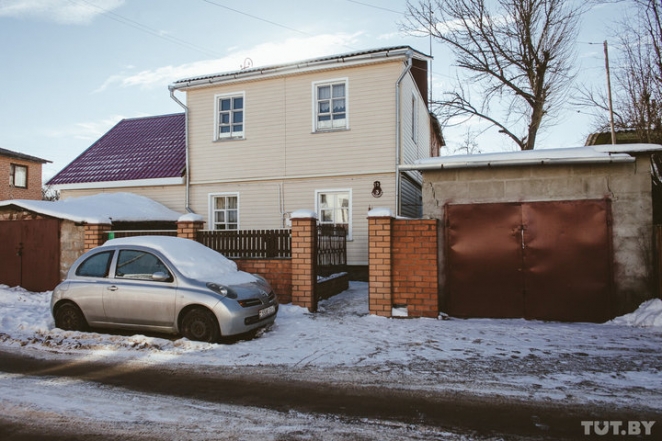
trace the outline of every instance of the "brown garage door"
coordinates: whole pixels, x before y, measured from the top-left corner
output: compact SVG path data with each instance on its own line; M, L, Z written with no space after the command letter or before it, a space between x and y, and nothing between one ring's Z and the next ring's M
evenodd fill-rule
M0 283L12 286L19 285L28 290L38 292L50 290L56 286L60 279L59 269L60 263L60 254L59 235L60 221L56 219L38 219L34 220L12 221L0 222L0 238L2 245L0 252Z
M446 266L447 272L446 309L449 314L464 317L523 317L533 319L571 321L605 321L611 317L612 256L611 247L610 206L607 200L453 205L445 206L446 224Z

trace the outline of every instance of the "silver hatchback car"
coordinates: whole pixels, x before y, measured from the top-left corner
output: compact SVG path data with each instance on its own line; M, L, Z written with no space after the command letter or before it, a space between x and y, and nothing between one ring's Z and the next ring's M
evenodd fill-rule
M217 342L221 337L246 333L274 323L278 309L277 297L265 278L237 270L236 264L219 253L193 240L162 236L140 236L112 240L84 254L73 264L65 280L54 289L51 300L51 309L57 328L84 331L90 328L110 328L178 334L191 340Z

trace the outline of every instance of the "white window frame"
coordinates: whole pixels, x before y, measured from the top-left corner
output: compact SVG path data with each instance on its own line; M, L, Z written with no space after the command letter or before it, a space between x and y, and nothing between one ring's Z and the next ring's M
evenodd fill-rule
M208 203L208 229L214 231L235 231L240 229L240 197L239 193L235 192L223 192L219 193L210 193ZM215 207L215 200L220 197L236 197L237 201L237 223L236 221L237 229L227 229L223 230L217 229L216 224L217 224L215 215L217 211ZM226 226L228 224L227 219L225 222Z
M415 93L412 93L412 97L411 120L411 137L415 144L418 142L418 99Z
M28 166L19 164L15 164L11 163L10 166L10 186L15 188L28 189ZM23 178L23 183L17 183L17 169L24 170L24 173L20 173Z
M333 188L331 189L325 189L315 190L315 205L319 223L322 224L326 223L329 224L329 222L323 222L322 220L320 202L320 195L325 194L336 194L347 193L349 197L348 217L347 230L347 240L352 240L352 229L353 209L352 207L353 203L352 188Z
M214 118L214 141L233 139L245 139L246 125L246 97L245 91L240 91L238 92L217 94L213 97L215 101L214 108L215 113ZM233 109L230 110L230 132L226 133L221 133L220 126L220 115L221 111L220 106L221 100L238 98L241 97L243 102L242 113L242 130L236 132L231 129L233 125L231 120L234 113Z
M347 77L312 82L312 106L313 110L312 127L312 132L327 132L345 130L349 130L349 116L350 112L349 105L349 81ZM344 115L345 113L344 123L340 124L334 126L333 119L331 121L331 127L320 127L318 119L319 109L318 88L325 86L332 86L340 83L344 84L345 90L345 108ZM333 114L331 105L331 115ZM334 98L331 96L330 101Z

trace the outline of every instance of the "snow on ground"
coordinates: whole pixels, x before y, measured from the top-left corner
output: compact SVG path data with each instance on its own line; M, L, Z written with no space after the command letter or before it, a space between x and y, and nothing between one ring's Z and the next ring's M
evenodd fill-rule
M49 311L50 292L36 293L0 285L0 348L27 351L42 357L82 356L90 360L108 360L178 367L284 367L303 379L333 374L351 379L353 373L370 376L374 382L391 382L393 387L449 390L536 400L559 400L568 403L613 405L636 408L642 406L662 411L662 353L662 299L647 301L637 311L604 324L542 322L538 321L481 319L388 319L368 314L367 283L351 282L349 290L321 303L317 314L292 305L282 305L275 324L255 339L218 344L207 344L174 337L68 332L56 329ZM40 398L46 387L66 380L48 380L0 374L0 406L5 414L12 407L16 416L30 409L48 413L56 405ZM130 412L123 417L95 404L95 393L104 399L122 392L107 389L83 394L79 389L93 387L85 384L67 384L65 388L52 388L54 402L65 400L67 396L87 396L92 402L77 407L75 399L69 403L75 416L85 418L88 411L98 406L97 417L112 423L114 418L141 418ZM186 409L202 409L205 416L217 415L219 405L187 402L179 407L187 418ZM157 398L124 392L127 401L136 403L136 411ZM297 415L292 424L310 422L311 415ZM8 398L16 388L28 391L24 397ZM261 409L253 418L278 418ZM153 406L158 409L169 405L162 399ZM339 431L360 429L334 426ZM238 409L225 408L230 415ZM162 424L153 414L154 424Z

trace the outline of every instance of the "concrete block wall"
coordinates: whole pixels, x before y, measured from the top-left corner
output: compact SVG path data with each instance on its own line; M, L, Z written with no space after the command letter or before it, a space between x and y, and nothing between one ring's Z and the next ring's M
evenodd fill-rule
M60 228L61 237L60 240L60 276L61 280L64 280L72 264L83 254L83 250L85 246L85 231L83 227L75 225L75 223L70 221L62 221Z
M652 208L650 162L650 153L634 154L635 162L629 163L493 167L425 171L423 190L423 218L437 218L443 222L445 204L579 200L584 199L609 199L612 204L615 299L615 313L628 312L653 295L652 242ZM440 253L440 264L443 269L443 253ZM443 272L439 283L443 286ZM443 234L439 237L443 243Z

